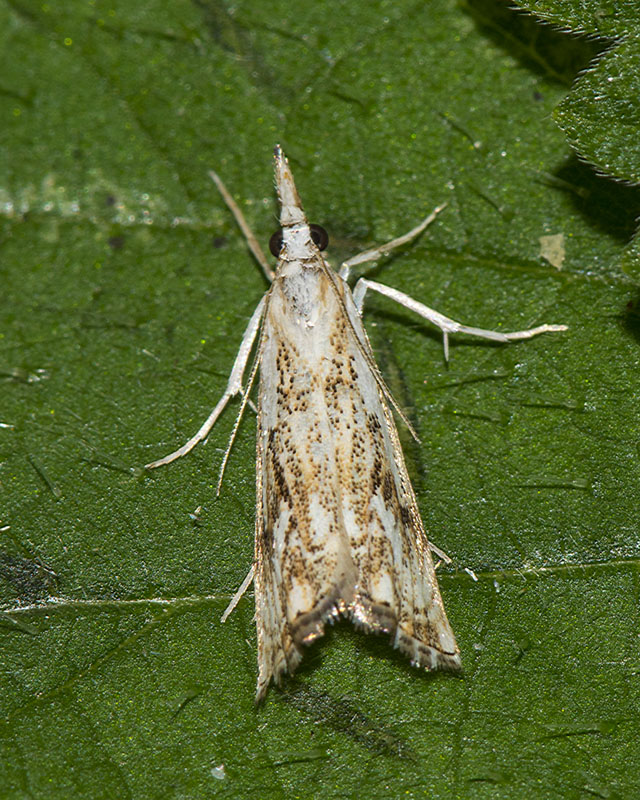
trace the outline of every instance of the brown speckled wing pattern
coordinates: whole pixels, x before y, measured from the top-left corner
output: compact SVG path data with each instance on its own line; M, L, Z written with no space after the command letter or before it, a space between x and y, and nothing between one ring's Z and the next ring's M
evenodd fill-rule
M272 679L278 683L284 673L292 673L300 662L304 647L323 635L325 622L344 615L365 631L390 634L393 644L409 656L413 664L426 668L460 668L459 652L442 604L428 543L407 472L394 423L362 323L347 286L318 255L317 263L304 267L304 273L276 277L268 296L260 349L260 382L257 457L256 573L255 578L259 673L257 695L261 700Z

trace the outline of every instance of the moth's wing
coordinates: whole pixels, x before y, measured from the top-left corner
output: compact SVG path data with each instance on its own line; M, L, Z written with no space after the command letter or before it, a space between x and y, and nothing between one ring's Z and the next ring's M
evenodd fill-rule
M278 682L285 672L293 673L301 658L302 648L323 634L326 621L345 614L368 631L391 633L395 645L408 654L414 664L427 668L460 666L459 652L442 604L427 539L403 459L395 425L384 398L384 391L364 329L346 284L323 270L305 275L304 284L293 289L276 278L269 292L260 351L261 374L258 425L257 462L256 565L255 581L259 674L257 694L261 700L272 678ZM311 325L300 324L301 315L308 321L313 309L318 309Z
M326 407L325 366L331 356L329 343L335 318L344 314L329 279L322 274L305 277L304 291L321 298L321 314L315 326L299 325L281 281L274 281L266 308L260 359L261 368L257 447L256 571L255 582L259 673L257 699L262 699L272 678L278 683L285 672L293 673L301 658L302 648L323 634L326 621L347 613L355 592L356 571L339 501L342 478L335 454L331 419Z
M445 611L434 568L431 552L405 465L394 421L388 407L382 400L387 429L378 438L374 451L387 450L390 444L393 458L387 461L379 474L372 474L368 505L369 515L366 546L358 548L354 541L354 557L359 569L358 591L354 600L353 620L368 630L387 632L392 635L394 645L408 655L414 665L429 669L461 669L459 650Z
M394 645L409 656L413 664L428 669L442 668L459 669L461 665L458 647L445 612L434 569L430 548L407 471L395 424L384 395L387 391L379 375L362 322L347 286L342 284L345 307L351 324L351 334L342 345L344 356L336 381L347 379L346 366L357 379L343 403L352 408L352 414L337 415L334 422L336 440L342 443L339 453L339 470L358 477L345 482L342 493L343 513L348 525L351 553L357 569L356 593L350 611L353 621L366 630L391 634Z
M255 570L254 581L259 673L255 701L260 702L264 697L272 678L279 684L283 673L294 671L301 659L301 654L292 637L284 614L281 582L282 570L278 567L273 528L265 519L265 512L271 505L268 497L263 496L271 487L270 475L265 479L266 458L259 413L258 424L256 470L256 490Z

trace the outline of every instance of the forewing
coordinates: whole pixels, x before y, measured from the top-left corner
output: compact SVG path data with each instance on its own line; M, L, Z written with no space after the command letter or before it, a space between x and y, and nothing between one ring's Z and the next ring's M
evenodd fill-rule
M342 479L336 455L330 414L326 407L326 370L333 325L340 312L333 288L323 271L305 276L304 290L309 298L308 308L320 308L320 315L311 327L299 322L299 310L286 291L287 283L276 279L269 294L261 349L257 471L261 477L258 489L256 524L256 614L259 670L258 697L263 695L272 677L277 681L285 671L293 672L301 657L301 648L323 634L325 621L347 612L355 593L356 573L339 501ZM303 293L299 285L293 294L299 299Z
M436 577L429 545L404 460L395 424L384 394L387 390L379 376L362 322L347 286L342 283L342 294L349 323L335 368L335 386L348 388L337 405L350 410L350 414L336 414L333 424L340 473L348 477L343 482L342 500L352 556L358 575L355 597L350 610L355 623L367 630L392 634L394 644L408 655L413 663L428 669L439 668L459 669L460 665L459 651L445 612Z
M277 278L269 293L261 347L258 449L258 502L256 528L256 616L259 656L258 696L262 697L272 677L278 681L284 672L293 672L301 657L302 646L322 635L326 620L346 614L367 631L390 633L393 643L409 656L414 664L427 668L459 667L459 652L443 607L427 539L404 462L395 425L384 396L385 389L374 362L368 339L346 284L325 269L305 273L304 287Z

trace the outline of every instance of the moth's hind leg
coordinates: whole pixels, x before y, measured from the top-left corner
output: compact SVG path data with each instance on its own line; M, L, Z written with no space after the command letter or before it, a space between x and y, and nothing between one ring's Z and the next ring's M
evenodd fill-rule
M220 622L223 624L233 611L248 588L254 579L256 566L254 562L242 583L234 595L221 617Z
M452 333L463 333L498 342L506 342L529 338L543 333L556 332L567 330L567 325L544 324L530 329L506 333L467 326L458 322L423 304L400 291L368 279L361 278L356 285L353 292L353 296L357 309L361 314L366 292L370 289L390 298L436 325L443 333L444 357L448 361L449 353L449 343L448 336Z

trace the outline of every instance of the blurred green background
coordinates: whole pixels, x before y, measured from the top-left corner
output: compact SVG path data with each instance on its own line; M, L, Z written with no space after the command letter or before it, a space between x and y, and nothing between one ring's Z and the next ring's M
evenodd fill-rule
M637 180L636 25L611 3L531 2L557 25L627 37L625 44L564 33L500 2L219 2L72 2L0 1L0 227L0 603L0 796L8 798L421 798L627 798L639 795L639 584L638 259L634 236L640 191L616 179ZM140 466L180 446L199 426L223 390L246 323L267 285L206 171L216 168L264 244L276 227L271 154L276 141L287 151L308 216L328 229L333 262L406 231L444 200L450 206L419 240L368 272L466 324L512 331L544 322L567 323L570 331L504 347L457 337L445 366L440 336L419 319L382 297L368 297L365 320L381 369L422 440L400 433L429 537L455 561L439 570L441 589L463 656L464 676L420 674L382 640L340 624L308 652L299 673L255 710L256 648L251 591L223 627L218 619L252 563L254 513L254 416L245 414L218 500L214 485L238 406L234 402L207 441L182 461L146 476ZM572 82L597 57L598 67Z

